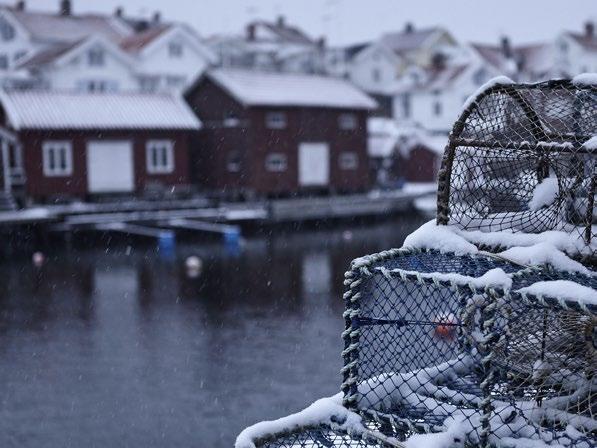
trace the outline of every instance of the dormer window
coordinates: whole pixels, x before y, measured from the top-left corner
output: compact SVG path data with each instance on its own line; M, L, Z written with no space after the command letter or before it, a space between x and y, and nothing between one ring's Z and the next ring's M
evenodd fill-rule
M169 43L168 48L168 52L170 57L173 58L178 58L182 57L183 53L183 47L181 43L176 41L174 41Z
M101 48L95 47L97 48L93 48L88 51L88 64L91 66L103 66L105 61L105 54L103 49Z

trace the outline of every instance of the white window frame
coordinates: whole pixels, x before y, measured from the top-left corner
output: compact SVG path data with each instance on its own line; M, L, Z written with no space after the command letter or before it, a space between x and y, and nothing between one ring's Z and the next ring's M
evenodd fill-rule
M340 153L338 161L340 169L345 170L356 170L359 165L359 158L357 152L353 151L345 151Z
M353 130L357 129L358 125L358 119L355 113L341 113L338 118L338 125L341 130Z
M146 143L146 169L148 174L169 174L173 172L175 167L174 152L174 142L170 140L148 140ZM161 164L162 154L157 155L158 164L154 165L152 154L155 148L165 149L166 160L165 164Z
M42 145L42 163L44 176L49 177L66 177L71 176L73 172L72 151L72 141L62 140L64 141L45 141ZM56 162L58 155L60 152L64 152L64 161L65 165L64 168L59 166ZM52 167L50 162L52 158L52 153L54 153L54 166Z
M271 153L266 156L265 163L266 170L270 172L283 172L287 170L288 163L287 159L287 155L283 153L275 152L276 153Z
M266 127L270 129L283 129L287 127L287 120L286 113L281 111L272 111L266 113L265 118Z
M226 164L227 170L228 172L235 173L240 172L241 168L241 162L240 151L234 150L233 150L228 153L227 158Z

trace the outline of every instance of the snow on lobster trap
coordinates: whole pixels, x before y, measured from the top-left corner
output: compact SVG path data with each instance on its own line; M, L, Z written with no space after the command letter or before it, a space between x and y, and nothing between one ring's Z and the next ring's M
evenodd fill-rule
M453 224L461 229L489 232L539 233L549 231L564 231L575 236L576 241L567 248L570 255L594 259L597 249L594 205L597 171L597 79L595 75L581 75L571 80L555 80L534 84L514 84L506 78L497 78L485 86L466 104L463 112L453 128L443 159L438 181L438 224ZM500 249L494 243L481 239L489 249Z
M429 222L407 238L402 249L394 249L354 260L345 278L345 322L341 395L319 401L295 415L249 427L238 438L236 447L362 447L366 446L422 448L485 447L553 447L588 448L597 446L597 276L571 256L595 266L596 247L593 209L597 171L597 91L594 77L580 76L571 81L560 80L530 85L516 85L504 79L493 80L467 104L450 137L439 181L437 223Z

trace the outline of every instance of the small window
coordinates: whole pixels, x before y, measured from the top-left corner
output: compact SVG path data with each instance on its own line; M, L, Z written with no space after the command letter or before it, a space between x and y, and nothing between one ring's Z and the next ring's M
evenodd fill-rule
M167 76L166 79L166 83L167 87L174 88L176 88L184 86L185 82L185 77L183 76Z
M153 140L147 142L146 149L146 160L147 172L151 174L163 174L172 173L174 169L174 156L173 149L174 145L172 141L164 140Z
M281 129L286 128L287 125L286 114L282 112L267 112L265 119L267 128L274 129Z
M45 141L42 146L42 157L43 171L45 176L49 177L70 176L73 170L72 165L72 144L68 141Z
M411 99L410 94L406 93L405 92L402 96L402 106L403 118L409 118L411 113Z
M103 49L99 48L93 48L88 51L88 64L91 66L103 66L105 61L105 55Z
M1 54L0 57L0 69L8 69L9 65L9 60L7 55L5 54Z
M377 83L381 81L381 73L379 69L378 68L374 68L372 71L372 80Z
M356 152L349 151L351 152L341 152L339 159L339 165L342 170L354 170L358 168L358 156Z
M343 130L353 130L357 128L357 116L354 114L348 113L344 113L339 116L338 120L339 128Z
M0 18L0 37L1 37L3 41L8 41L12 40L15 36L15 31L14 27L7 22L4 18Z
M266 157L265 164L267 170L271 172L281 172L286 171L287 167L287 158L285 154L279 153L271 153Z
M227 162L227 170L230 172L239 172L241 168L240 151L233 150L228 153Z
M442 113L442 104L440 101L436 100L433 104L433 112L435 116L440 116Z
M168 52L170 57L173 58L181 58L183 55L183 47L181 43L179 42L174 41L169 43L168 48Z

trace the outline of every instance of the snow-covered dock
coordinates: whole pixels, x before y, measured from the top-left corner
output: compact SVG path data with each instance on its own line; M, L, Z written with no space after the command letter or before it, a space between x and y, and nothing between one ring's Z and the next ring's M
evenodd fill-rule
M0 226L7 227L26 225L42 225L53 231L68 231L80 229L106 229L106 225L121 224L133 224L214 233L225 233L230 225L249 223L263 225L279 223L385 215L411 211L415 200L435 189L434 185L426 185L425 189L377 192L350 195L266 200L247 202L226 202L215 204L205 199L192 199L161 201L125 201L98 203L81 203L54 205L0 213ZM212 224L219 224L217 230Z

